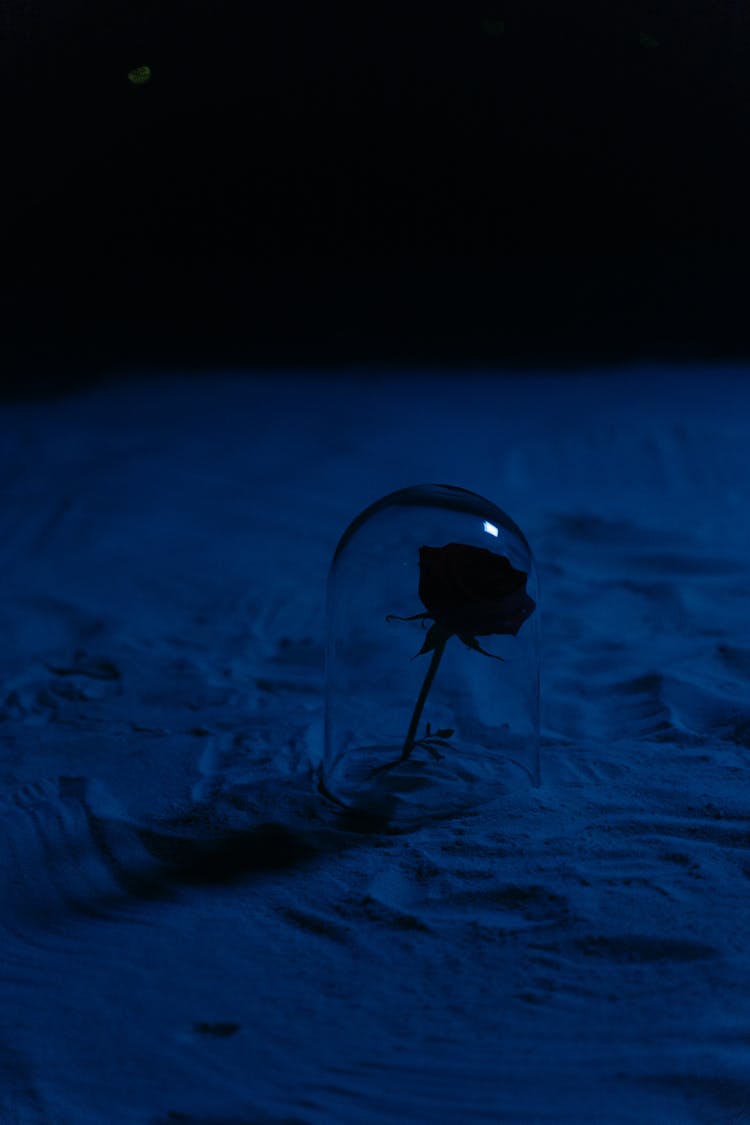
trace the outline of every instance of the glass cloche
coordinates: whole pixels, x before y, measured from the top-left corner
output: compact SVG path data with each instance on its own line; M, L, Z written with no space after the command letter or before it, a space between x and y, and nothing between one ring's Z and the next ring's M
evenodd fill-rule
M326 668L325 742L320 791L342 808L379 824L407 824L455 814L502 796L520 785L539 784L539 647L537 578L532 553L522 531L498 506L472 492L447 485L421 485L394 492L367 508L347 528L336 549L329 575Z

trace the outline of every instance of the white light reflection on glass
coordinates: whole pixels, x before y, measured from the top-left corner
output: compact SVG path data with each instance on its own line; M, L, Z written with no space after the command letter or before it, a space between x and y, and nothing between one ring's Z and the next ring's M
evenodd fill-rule
M498 529L495 525L488 521L484 521L483 527L484 531L496 537L497 537L499 533Z

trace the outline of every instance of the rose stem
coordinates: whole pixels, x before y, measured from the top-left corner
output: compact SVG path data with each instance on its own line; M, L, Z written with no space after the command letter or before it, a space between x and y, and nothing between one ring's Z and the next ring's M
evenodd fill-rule
M402 751L400 761L408 760L415 743L415 737L423 710L432 684L440 663L449 636L446 636L437 642L418 698L412 716Z

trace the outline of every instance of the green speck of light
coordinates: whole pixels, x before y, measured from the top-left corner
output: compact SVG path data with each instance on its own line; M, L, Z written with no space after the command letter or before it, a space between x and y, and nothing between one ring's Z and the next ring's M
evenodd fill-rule
M151 77L151 67L144 65L131 69L128 73L128 78L131 83L138 86L144 85L150 81Z
M660 46L660 42L652 33L646 32L641 32L639 36L639 41L641 46L647 49L652 49Z

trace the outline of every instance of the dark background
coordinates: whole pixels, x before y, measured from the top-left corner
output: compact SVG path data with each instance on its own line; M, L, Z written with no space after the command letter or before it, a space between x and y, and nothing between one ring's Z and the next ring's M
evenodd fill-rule
M358 363L560 366L649 358L692 361L748 357L750 9L738 0L688 0L684 3L509 0L503 3L324 5L125 0L93 5L87 0L5 0L1 14L4 177L2 366L6 386L17 393L133 364L148 368L245 364L325 366ZM147 85L134 86L127 73L143 63L153 70Z

